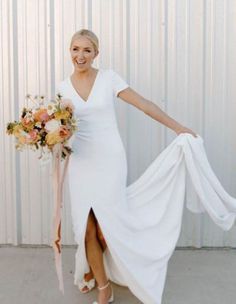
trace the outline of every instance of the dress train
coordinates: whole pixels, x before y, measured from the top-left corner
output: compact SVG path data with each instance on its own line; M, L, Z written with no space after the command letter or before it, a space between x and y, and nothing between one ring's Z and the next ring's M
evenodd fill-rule
M95 215L98 221L107 244L104 254L104 264L109 279L122 286L128 286L132 293L145 304L161 304L162 296L166 277L168 262L175 248L181 229L184 202L187 194L187 208L193 212L207 212L213 221L224 230L229 230L235 222L236 212L236 200L225 191L213 171L208 161L201 136L194 138L191 134L181 133L159 154L140 177L126 188L126 193L116 205L92 206ZM78 284L83 278L84 274L90 270L87 262L84 244L86 223L90 207L82 209L80 216L75 215L74 222L74 228L76 232L77 241L79 245L76 254L76 270L74 276L74 284ZM198 197L198 202L189 200L191 193ZM191 183L186 187L186 176L188 172ZM78 231L77 227L83 227L82 231ZM81 221L76 227L76 220Z

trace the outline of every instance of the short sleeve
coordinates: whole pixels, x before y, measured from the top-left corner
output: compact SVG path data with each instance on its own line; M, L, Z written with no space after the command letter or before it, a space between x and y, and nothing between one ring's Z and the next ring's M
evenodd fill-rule
M112 81L113 91L116 97L118 96L118 93L125 89L129 87L129 84L117 73L113 70L111 70L112 74Z

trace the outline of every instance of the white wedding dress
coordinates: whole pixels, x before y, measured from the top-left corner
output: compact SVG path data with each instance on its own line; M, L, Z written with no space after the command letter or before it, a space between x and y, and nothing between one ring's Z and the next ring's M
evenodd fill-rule
M73 86L69 77L59 83L57 92L61 94L62 98L71 99L75 107L75 113L79 119L79 131L71 138L73 152L69 159L68 172L73 228L75 240L78 245L74 281L76 285L83 279L84 273L89 272L89 266L86 258L85 245L85 235L87 219L90 209L92 208L100 225L104 237L108 246L104 253L104 262L107 274L112 281L124 286L128 286L132 293L145 304L160 304L166 277L168 262L175 248L180 232L186 191L194 191L198 198L198 203L187 201L187 207L194 212L207 212L215 223L225 230L229 230L235 222L236 210L236 199L230 196L223 188L209 165L201 136L195 138L189 134L180 134L163 150L135 182L127 187L127 166L125 150L118 129L115 112L115 97L121 91L129 86L113 69L99 69L87 102L82 99ZM192 183L186 188L186 175L188 171Z

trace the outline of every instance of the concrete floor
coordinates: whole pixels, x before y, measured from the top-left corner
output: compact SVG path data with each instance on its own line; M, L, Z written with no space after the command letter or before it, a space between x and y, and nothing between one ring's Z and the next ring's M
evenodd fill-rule
M77 288L73 284L74 262L75 247L63 247L63 270L65 289L65 293L64 297L58 290L57 279L54 266L53 253L52 248L48 247L10 247L2 246L0 249L0 303L3 304L67 304L91 304L97 295L95 290L86 295L81 294ZM197 250L177 249L171 258L169 264L166 283L163 298L163 304L236 304L236 249L205 249ZM130 292L127 288L121 287L113 284L116 299L115 303L124 304L141 304Z

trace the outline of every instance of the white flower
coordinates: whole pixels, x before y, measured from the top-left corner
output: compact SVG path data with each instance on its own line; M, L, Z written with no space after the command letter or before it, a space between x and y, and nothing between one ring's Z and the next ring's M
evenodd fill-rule
M51 103L49 103L47 107L47 111L48 115L52 115L56 110L53 104Z
M45 125L45 129L50 132L56 131L59 127L60 129L61 123L59 120L53 119L51 120L49 120Z

